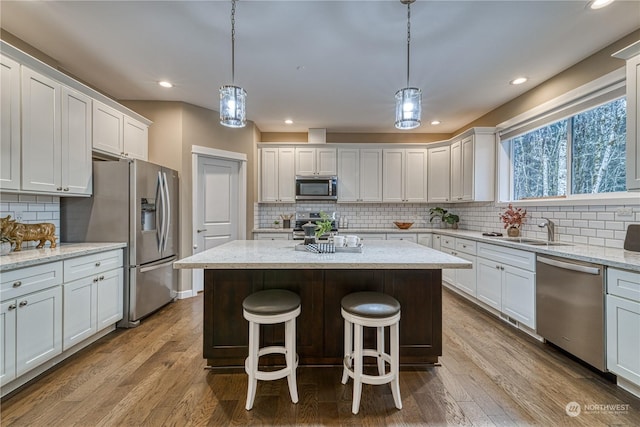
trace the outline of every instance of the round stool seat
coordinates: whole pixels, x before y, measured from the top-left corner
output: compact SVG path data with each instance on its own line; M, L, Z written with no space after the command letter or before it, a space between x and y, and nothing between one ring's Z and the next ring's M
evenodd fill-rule
M385 294L377 292L357 292L349 294L342 298L341 303L342 309L348 313L356 316L374 318L384 318L393 316L399 313L401 308L400 303L394 298Z
M286 313L296 309L300 306L301 302L299 295L290 291L278 289L259 291L254 293L245 298L243 302L243 309L250 313L258 315L276 315Z

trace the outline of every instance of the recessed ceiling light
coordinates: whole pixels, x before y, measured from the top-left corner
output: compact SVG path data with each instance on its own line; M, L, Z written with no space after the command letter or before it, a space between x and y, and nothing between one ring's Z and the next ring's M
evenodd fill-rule
M293 124L293 120L289 119L287 119L283 122L285 122L285 124L289 125Z
M434 125L438 125L442 123L438 120L434 120L430 122L430 124L436 126Z
M607 6L613 2L615 0L593 0L588 3L589 8L594 10L603 8Z
M524 77L520 77L516 78L511 81L510 82L511 85L519 85L524 83L528 81L528 78Z
M171 82L167 81L159 81L158 83L161 87L168 88L172 88L173 86L173 84Z

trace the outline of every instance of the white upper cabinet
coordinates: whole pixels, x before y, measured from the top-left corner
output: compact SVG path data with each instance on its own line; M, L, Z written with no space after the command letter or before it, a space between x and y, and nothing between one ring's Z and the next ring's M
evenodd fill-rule
M91 98L68 88L51 79L23 66L22 71L22 139L21 143L22 155L22 182L21 189L41 193L53 193L57 195L90 195L92 191L91 178L92 174L91 163Z
M4 56L0 56L0 145L0 190L18 190L20 186L20 81L20 63Z
M450 198L450 162L451 148L449 145L427 148L428 156L427 177L428 187L428 202L438 203L449 202Z
M337 153L336 148L318 147L295 147L295 174L305 176L319 175L324 176L326 175L331 176L337 174Z
M427 202L427 150L420 148L412 148L410 149L383 149L383 202Z
M640 190L640 80L640 40L613 55L618 58L627 60L626 69L626 90L627 94L626 98L627 118L626 124L627 128L626 159L626 178L627 190Z
M94 117L93 126L93 148L94 150L121 157L143 160L148 160L148 126L98 101L93 101L93 113Z
M382 166L383 150L370 148L340 148L338 152L338 202L380 202L382 199Z
M455 141L451 144L451 190L450 201L455 202L482 201L493 201L495 196L495 138L492 129L487 131L481 130L472 130L470 136L467 132L464 137Z
M260 202L276 202L291 203L295 202L295 173L294 169L295 157L295 147L270 147L268 148L261 148L260 153L261 159L260 182Z

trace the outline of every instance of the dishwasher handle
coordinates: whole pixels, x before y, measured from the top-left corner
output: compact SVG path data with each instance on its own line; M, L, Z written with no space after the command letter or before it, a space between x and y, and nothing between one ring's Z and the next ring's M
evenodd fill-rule
M564 269L580 272L593 275L599 275L601 270L599 267L593 267L585 265L570 263L538 256L537 261L542 263Z

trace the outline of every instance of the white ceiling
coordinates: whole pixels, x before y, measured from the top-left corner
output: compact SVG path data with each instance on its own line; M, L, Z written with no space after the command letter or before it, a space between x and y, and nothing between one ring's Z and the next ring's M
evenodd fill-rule
M248 91L247 116L264 132L291 131L303 132L310 128L326 128L330 132L398 132L394 127L394 93L406 85L406 7L397 0L363 1L239 1L236 8L236 83ZM411 85L423 89L423 125L414 132L452 132L640 27L640 1L618 1L596 12L586 8L587 1L418 1L412 5ZM230 1L1 1L1 27L52 57L71 73L121 100L179 100L218 111L218 86L231 83ZM519 74L529 76L529 83L514 87L507 83ZM176 85L173 89L162 89L155 83L166 78ZM442 120L441 126L430 126L432 118ZM294 119L294 125L284 125L284 118Z

